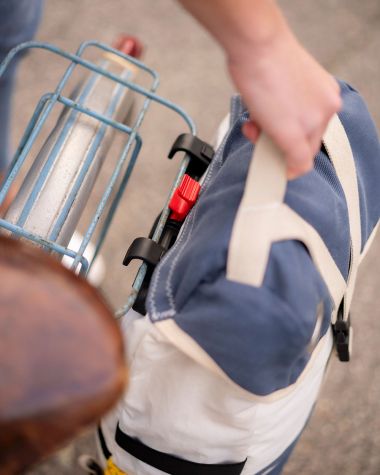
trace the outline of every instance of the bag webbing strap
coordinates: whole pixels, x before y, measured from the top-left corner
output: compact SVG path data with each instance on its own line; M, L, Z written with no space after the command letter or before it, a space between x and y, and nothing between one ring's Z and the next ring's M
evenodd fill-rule
M262 286L267 266L272 243L287 239L299 240L307 246L328 288L337 310L346 289L346 284L341 273L324 242L315 229L300 216L293 212L283 203L287 183L285 162L280 151L266 135L262 134L256 145L253 159L250 164L243 196L234 223L228 252L227 265L227 278L242 283L258 287Z
M102 452L106 460L110 458L112 455L106 444L103 433L100 426L98 426L97 429L97 433L100 446Z
M246 461L238 463L226 464L204 464L191 462L166 453L160 452L145 445L137 439L131 437L122 431L118 423L115 438L116 442L121 448L134 457L151 466L165 473L172 475L240 475L244 467Z
M360 206L356 167L351 147L343 125L336 114L331 120L324 135L323 142L330 159L333 165L345 195L348 211L351 242L351 256L349 274L347 282L347 289L345 293L343 305L343 319L347 321L356 280L360 260L361 246L361 233Z
M112 458L112 454L108 448L102 431L100 426L98 426L97 431L98 439L100 448L105 459L106 466L103 471L99 466L99 471L104 475L128 475L127 473L119 469L114 463ZM92 472L90 473L98 473L98 471L95 472L91 466Z
M269 234L262 228L256 225L256 216L264 213L281 205L283 201L287 184L285 164L281 152L265 134L261 134L254 151L254 157L251 161L249 168L243 195L234 222L228 251L227 264L227 278L241 283L260 287L263 281L273 237L273 233ZM255 236L256 230L260 230L260 237Z
M250 278L252 274L251 268L255 266L265 269L269 256L271 242L290 240L300 240L307 248L329 291L336 308L340 305L344 293L346 289L346 283L327 247L315 228L306 221L292 209L284 203L270 209L245 209L243 213L246 222L254 225L254 246L251 237L249 241L249 251L245 250L243 255L245 260L252 265L243 266L240 261L240 267L239 282L244 278L244 283L251 283ZM239 236L240 231L238 229L235 242L239 242L241 247L244 241L248 242L243 235Z

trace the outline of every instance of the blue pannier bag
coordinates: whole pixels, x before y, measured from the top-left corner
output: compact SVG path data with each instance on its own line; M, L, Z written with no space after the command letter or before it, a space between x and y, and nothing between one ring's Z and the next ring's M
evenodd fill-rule
M248 115L239 97L233 97L229 128L204 178L199 199L187 218L175 243L154 272L148 295L146 318L131 312L123 323L130 369L130 385L121 403L101 425L101 438L110 462L129 475L151 475L168 473L174 475L230 475L279 474L307 422L317 399L331 353L335 352L342 361L349 361L352 336L349 311L359 265L375 234L380 216L380 145L375 126L360 95L346 83L340 82L344 109L330 121L312 171L303 177L287 182L285 166L279 151L264 134L255 147L242 135L241 128Z

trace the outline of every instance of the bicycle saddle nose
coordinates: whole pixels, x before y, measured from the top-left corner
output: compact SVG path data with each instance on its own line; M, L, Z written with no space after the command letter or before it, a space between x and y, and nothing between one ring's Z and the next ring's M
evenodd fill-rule
M4 236L0 236L0 405L0 474L11 474L18 473L47 455L86 426L97 421L120 397L127 378L121 334L111 312L97 291L84 280L62 266L56 259L37 248Z

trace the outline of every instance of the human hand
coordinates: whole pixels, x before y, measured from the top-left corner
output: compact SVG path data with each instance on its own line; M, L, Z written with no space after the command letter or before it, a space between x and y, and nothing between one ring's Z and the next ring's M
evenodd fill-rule
M315 154L319 151L323 134L332 115L341 108L340 88L336 80L319 65L314 59L298 42L289 29L284 29L260 47L256 44L251 49L249 44L228 56L228 65L231 76L241 94L250 114L250 121L243 125L243 131L247 138L255 142L261 130L271 137L283 152L287 165L287 175L290 180L306 173L312 169Z

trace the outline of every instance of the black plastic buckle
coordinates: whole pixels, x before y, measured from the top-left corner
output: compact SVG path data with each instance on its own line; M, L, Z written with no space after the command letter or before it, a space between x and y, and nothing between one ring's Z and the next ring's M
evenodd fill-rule
M155 268L162 257L170 248L174 243L181 227L182 223L174 220L168 219L165 225L160 239L158 243L151 239L160 217L159 215L155 222L148 238L141 237L134 240L129 248L123 261L124 266L128 266L133 259L140 259L148 265L147 272L132 308L144 316L146 312L145 303L151 278ZM192 179L198 180L206 171L214 155L214 150L210 145L191 134L181 134L176 139L169 153L168 157L172 159L177 152L182 151L186 153L191 157L185 173L187 173Z
M125 256L123 261L123 265L128 266L132 260L137 259L141 260L147 264L152 266L156 266L160 259L164 251L164 248L150 238L143 237L139 237L134 240L130 246Z
M346 321L343 318L343 307L341 304L341 308L338 312L337 320L333 327L333 331L335 343L336 348L339 360L342 362L349 362L350 360L351 344L350 340L351 336L351 331L350 315Z
M132 260L136 259L141 260L147 264L148 268L140 289L132 308L140 314L145 315L146 313L145 301L147 296L149 285L153 272L165 251L165 248L151 239L144 237L139 237L134 240L130 246L123 260L123 265L128 266Z
M178 136L173 145L167 158L172 159L177 152L182 151L187 153L190 157L190 161L186 170L186 173L192 178L198 180L204 174L213 158L215 153L213 147L192 134L186 134L186 133Z
M181 223L169 219L165 225L159 243L157 243L151 239L160 217L159 215L155 222L148 238L144 237L136 238L132 243L127 252L123 261L123 265L128 266L132 260L137 259L141 260L147 264L148 268L145 276L135 301L132 307L133 309L142 315L146 315L146 308L145 304L151 279L156 266L163 256L174 243L181 227Z

